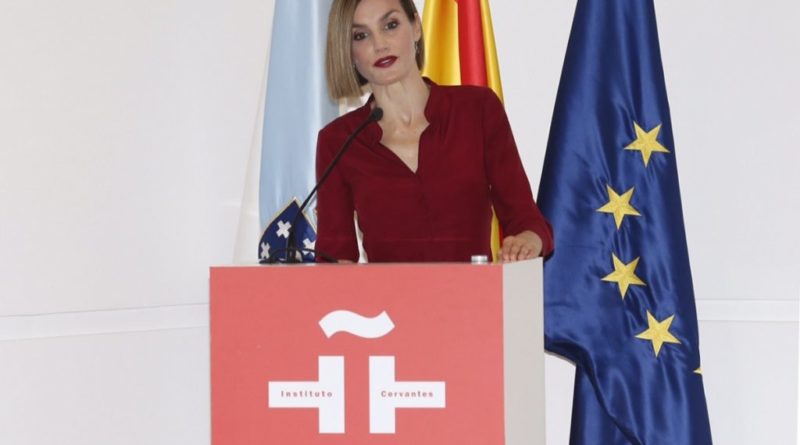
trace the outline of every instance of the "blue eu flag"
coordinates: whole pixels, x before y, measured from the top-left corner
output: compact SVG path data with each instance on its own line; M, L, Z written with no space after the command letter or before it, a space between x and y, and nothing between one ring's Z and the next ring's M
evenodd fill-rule
M696 311L681 206L674 145L652 0L578 0L558 93L538 198L539 205L554 227L556 251L545 265L545 333L547 349L574 361L577 368L570 444L638 444L703 445L712 443L701 372Z

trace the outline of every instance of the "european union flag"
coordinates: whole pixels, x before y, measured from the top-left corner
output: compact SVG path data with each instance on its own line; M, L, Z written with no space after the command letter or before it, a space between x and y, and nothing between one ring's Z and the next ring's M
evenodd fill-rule
M556 251L545 264L545 333L547 349L577 363L571 444L639 444L702 445L712 443L701 373L696 311L682 213L673 138L652 0L578 0L557 98L538 199L539 205L554 227Z
M259 243L258 256L260 260L265 260L285 257L291 227L300 206L296 199L292 199L269 223L263 233ZM314 250L316 242L316 230L304 213L295 223L298 226L294 229L295 247L304 249ZM302 262L315 262L315 253L307 251L302 253Z

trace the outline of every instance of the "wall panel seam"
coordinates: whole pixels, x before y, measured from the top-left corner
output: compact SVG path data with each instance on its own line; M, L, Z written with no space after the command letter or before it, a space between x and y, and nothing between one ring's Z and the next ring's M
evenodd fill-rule
M85 335L105 334L205 327L209 327L209 305L205 303L96 310L4 316L0 316L0 341ZM799 319L800 305L797 300L761 300L721 299L711 300L697 300L698 319L701 323L710 322L752 322L775 323L796 323Z

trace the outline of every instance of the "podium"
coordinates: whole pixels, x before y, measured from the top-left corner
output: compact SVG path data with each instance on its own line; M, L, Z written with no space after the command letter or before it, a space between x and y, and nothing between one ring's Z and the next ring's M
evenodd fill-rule
M212 267L210 291L212 445L293 444L525 445L544 444L544 373L542 299L542 263L540 259L500 265L438 264L299 265Z

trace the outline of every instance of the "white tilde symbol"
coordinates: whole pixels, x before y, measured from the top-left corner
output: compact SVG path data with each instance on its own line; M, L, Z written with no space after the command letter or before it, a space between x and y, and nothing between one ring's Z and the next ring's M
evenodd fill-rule
M344 357L338 356L319 356L318 361L319 381L273 381L268 383L269 389L269 408L318 408L319 433L344 433L345 429L344 366Z
M369 356L370 430L371 434L395 434L396 408L445 408L445 383L438 381L409 381L399 382L395 380L395 356Z
M336 310L325 315L318 323L328 339L338 332L345 332L359 337L372 339L383 337L392 331L395 326L388 314L384 311L377 316L373 317L365 317L352 311L344 310Z

